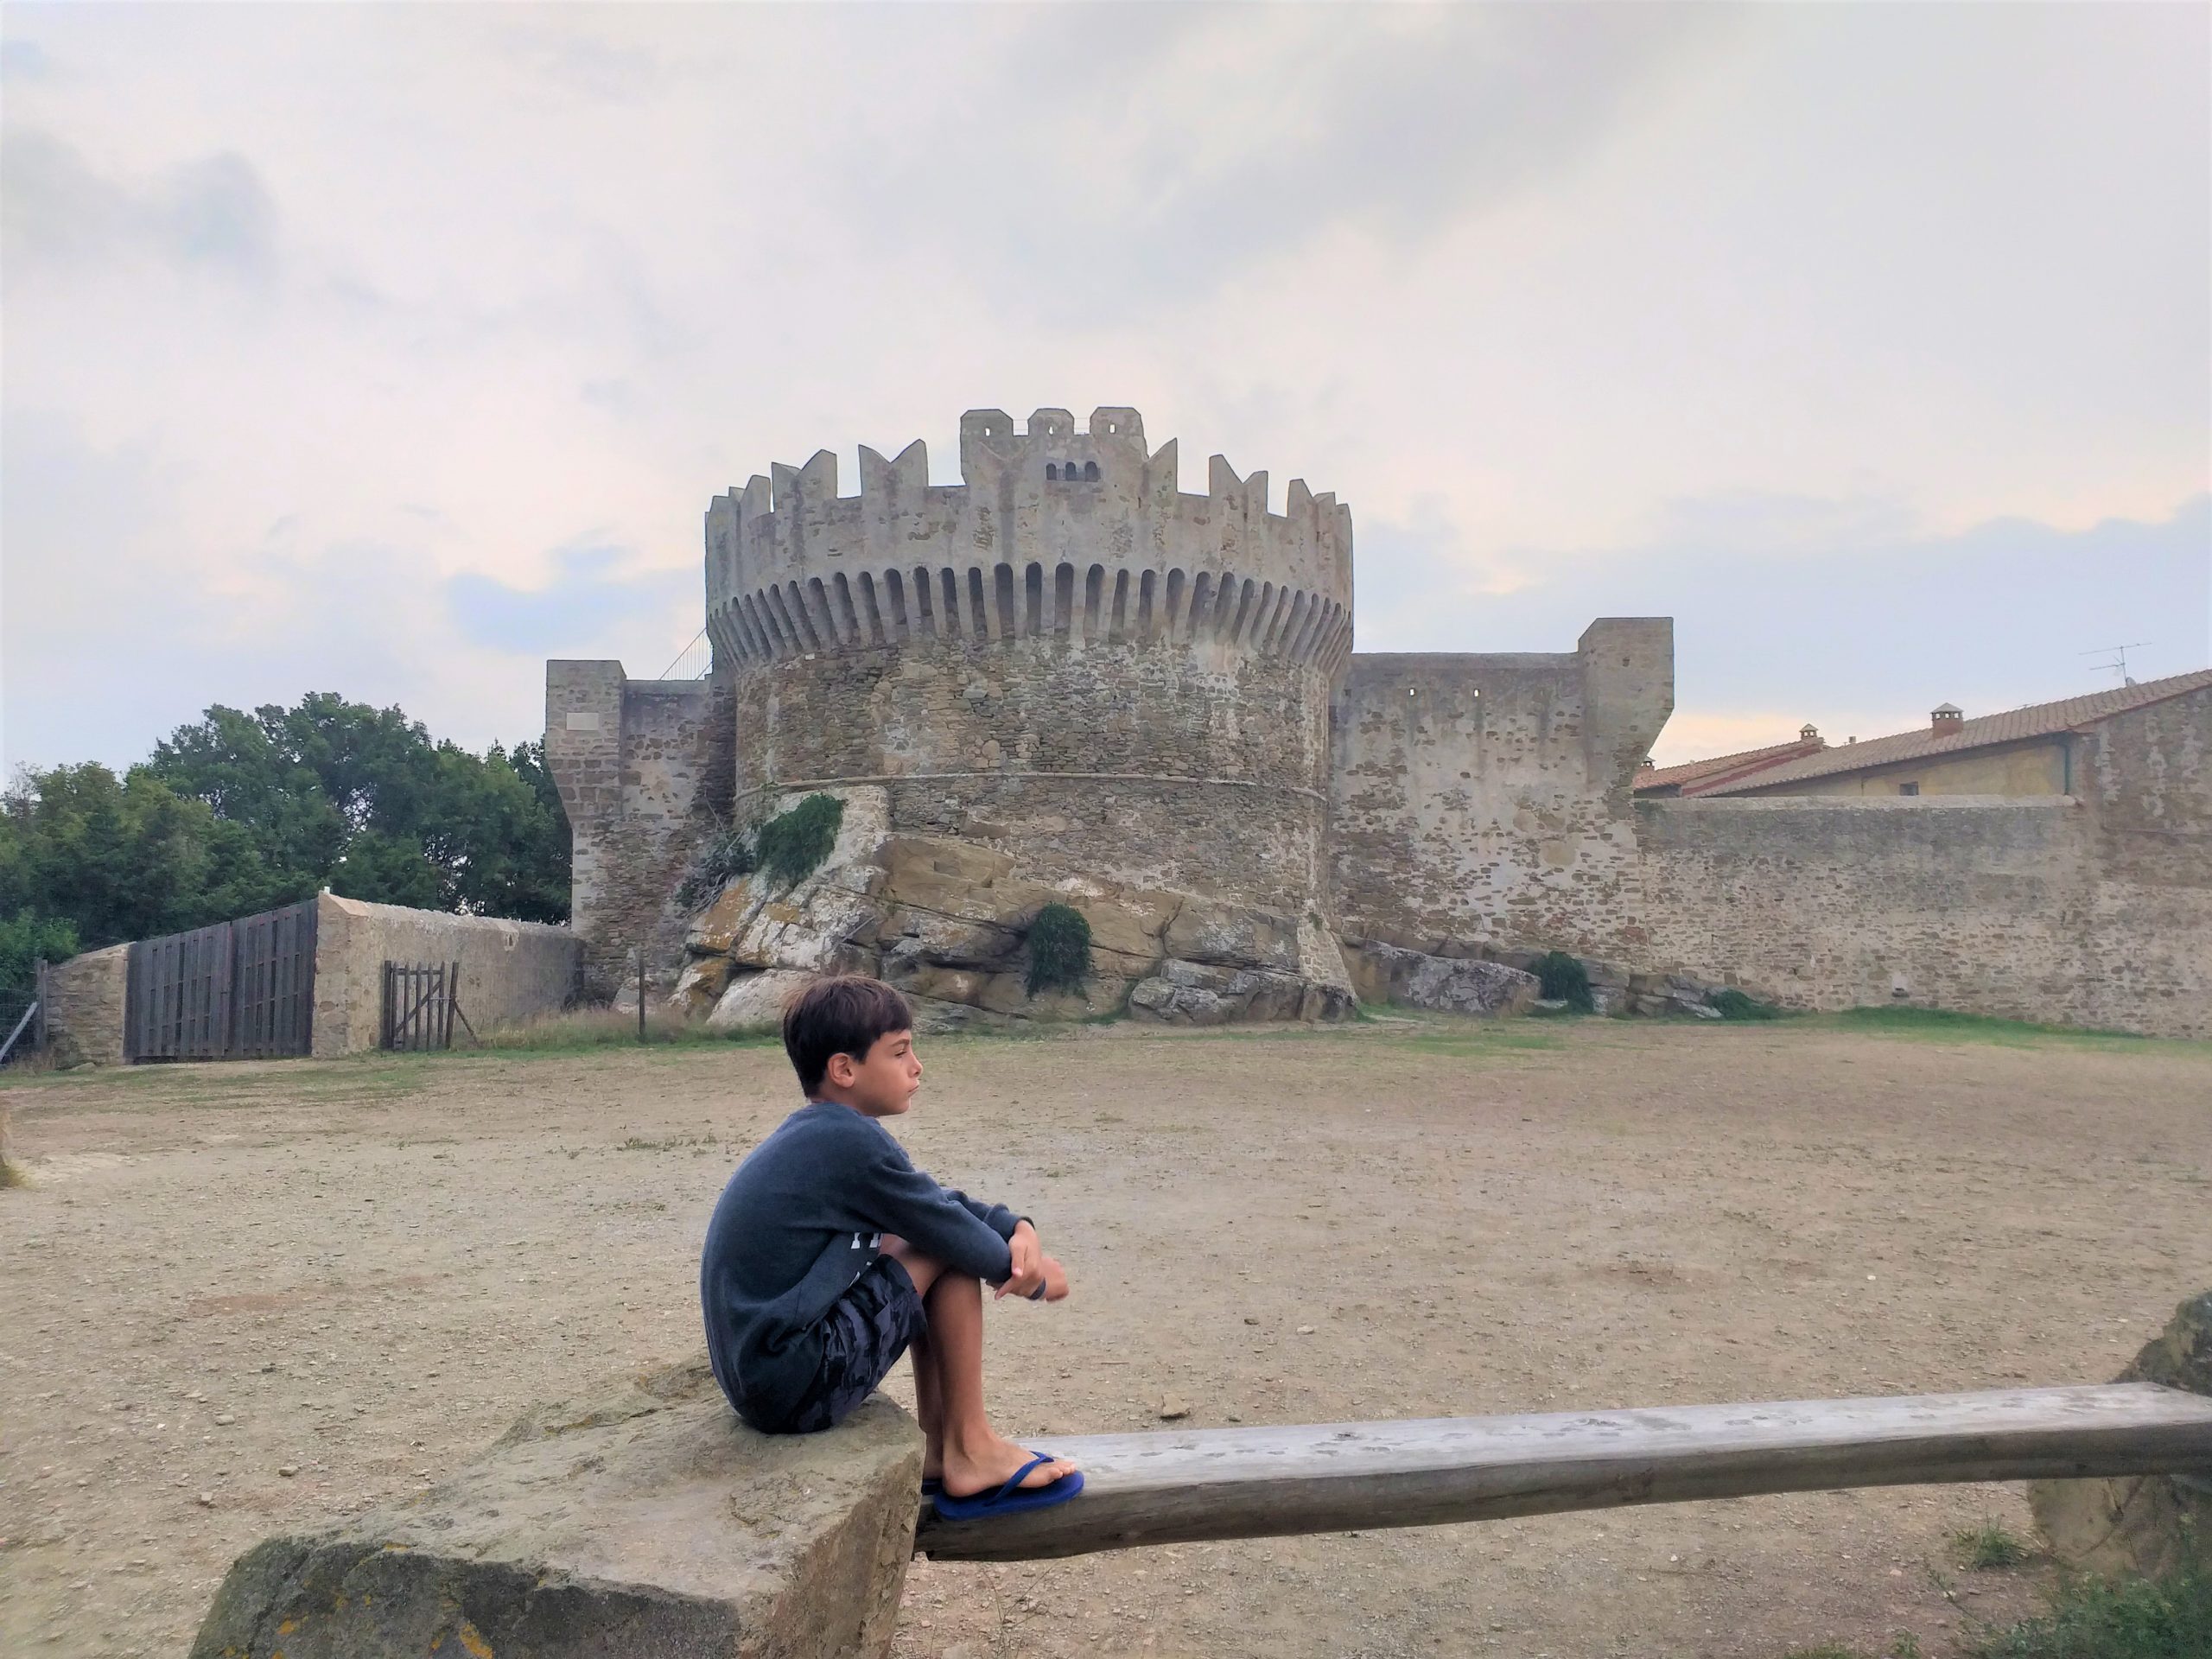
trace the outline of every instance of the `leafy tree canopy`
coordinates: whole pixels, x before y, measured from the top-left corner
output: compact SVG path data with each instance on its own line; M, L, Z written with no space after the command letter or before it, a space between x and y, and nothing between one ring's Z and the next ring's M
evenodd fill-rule
M396 708L380 710L329 694L311 694L293 709L268 704L250 713L219 706L156 745L153 756L120 778L97 763L21 772L0 798L0 990L17 987L16 954L29 959L85 949L189 928L304 899L325 885L346 897L553 922L568 915L569 848L567 823L537 743L493 747L481 756L439 741Z

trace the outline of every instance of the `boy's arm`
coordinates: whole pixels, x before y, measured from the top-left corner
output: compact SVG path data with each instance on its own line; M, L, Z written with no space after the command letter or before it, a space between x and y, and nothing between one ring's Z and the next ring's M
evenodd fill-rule
M917 1250L995 1286L1007 1280L1014 1268L1008 1242L1018 1219L1002 1206L981 1206L941 1187L932 1178L913 1167L894 1144L868 1168L868 1187L861 1206L875 1226L906 1239Z

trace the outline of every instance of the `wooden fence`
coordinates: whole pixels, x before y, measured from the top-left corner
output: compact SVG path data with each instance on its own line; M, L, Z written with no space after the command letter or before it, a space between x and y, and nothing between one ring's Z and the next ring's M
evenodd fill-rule
M315 904L312 899L271 912L131 944L127 963L124 1057L132 1061L305 1056L310 1051L315 978Z

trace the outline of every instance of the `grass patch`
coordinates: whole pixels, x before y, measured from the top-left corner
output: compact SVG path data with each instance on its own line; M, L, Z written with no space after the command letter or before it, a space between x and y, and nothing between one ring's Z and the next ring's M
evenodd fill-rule
M636 1012L596 1007L571 1010L493 1028L483 1033L482 1049L506 1053L564 1052L621 1046L640 1046ZM717 1028L668 1009L648 1007L645 1027L645 1046L741 1046L780 1041L775 1033Z
M2101 1047L2142 1046L2154 1040L2136 1034L2010 1020L1949 1010L1894 1005L1847 1008L1833 1017L1845 1029L1947 1040L1983 1041L2016 1046L2055 1039Z
M1986 1521L1979 1526L1954 1531L1949 1541L1963 1566L1974 1570L1999 1570L2016 1567L2027 1560L2031 1553L2027 1546L1997 1522Z
M2212 1659L2212 1567L2200 1562L2156 1580L2069 1578L2047 1594L2045 1612L2012 1626L1979 1632L1964 1651L1974 1659Z

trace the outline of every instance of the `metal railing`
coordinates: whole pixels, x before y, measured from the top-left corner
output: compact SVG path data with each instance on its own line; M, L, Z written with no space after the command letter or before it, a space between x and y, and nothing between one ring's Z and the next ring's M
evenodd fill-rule
M705 678L710 675L713 668L713 652L712 643L707 632L703 629L683 648L658 677L664 680L683 680Z

